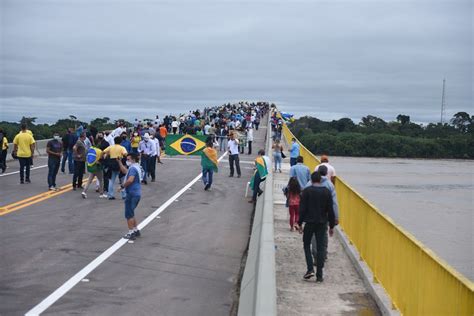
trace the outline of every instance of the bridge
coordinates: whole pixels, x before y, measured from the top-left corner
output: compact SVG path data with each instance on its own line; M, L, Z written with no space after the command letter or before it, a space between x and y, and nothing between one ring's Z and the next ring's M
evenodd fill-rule
M56 192L46 190L47 169L45 156L36 157L30 184L19 185L17 163L10 162L8 171L0 177L0 235L2 239L0 266L0 315L78 314L85 315L291 315L327 314L386 315L474 315L474 285L366 200L339 177L336 184L340 208L340 223L335 237L330 240L326 281L321 285L300 281L305 269L301 238L286 228L286 211L281 191L288 178L289 165L284 163L281 174L270 174L261 187L265 190L254 207L245 195L249 179L253 173L255 155L241 155L242 178L228 178L227 154L221 152L212 190L204 192L200 177L200 163L197 157L162 157L164 164L157 167L157 181L142 187L142 198L136 212L143 236L132 242L121 238L126 230L122 200L101 200L91 192L87 200L82 199L79 191L72 191L70 175L59 173L57 182L61 189ZM269 125L264 123L255 134L254 149L265 148L269 153L271 142ZM319 162L316 157L302 145L301 154L311 171ZM284 140L288 141L294 136L284 124Z

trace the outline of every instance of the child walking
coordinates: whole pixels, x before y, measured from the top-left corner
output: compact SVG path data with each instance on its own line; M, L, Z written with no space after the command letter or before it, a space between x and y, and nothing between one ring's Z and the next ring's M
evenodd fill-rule
M290 217L289 223L290 225L290 230L292 231L296 230L297 232L299 229L298 223L299 217L299 211L300 199L301 189L298 181L296 177L291 177L288 184L288 201Z

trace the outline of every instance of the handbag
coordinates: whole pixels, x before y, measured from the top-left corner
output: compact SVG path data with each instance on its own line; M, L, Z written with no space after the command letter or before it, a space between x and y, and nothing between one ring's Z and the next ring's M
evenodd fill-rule
M282 149L281 151L281 155L282 159L286 158L286 156L283 151Z

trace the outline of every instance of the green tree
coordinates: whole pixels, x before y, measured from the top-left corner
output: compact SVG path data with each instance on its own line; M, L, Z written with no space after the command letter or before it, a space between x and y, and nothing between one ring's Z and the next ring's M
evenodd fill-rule
M457 129L461 132L464 133L468 131L468 127L472 122L472 120L470 116L467 112L459 112L455 114L454 114L452 119L450 121L451 124Z

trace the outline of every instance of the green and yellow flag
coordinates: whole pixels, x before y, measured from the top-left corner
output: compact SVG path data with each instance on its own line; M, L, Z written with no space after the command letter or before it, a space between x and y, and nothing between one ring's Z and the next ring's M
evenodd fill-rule
M253 190L255 175L258 173L262 181L265 180L266 176L268 175L268 171L266 163L264 158L262 157L257 157L255 160L256 169L253 176L252 177L250 183L250 188L252 188Z
M191 135L185 134L187 135L168 135L165 140L166 146L165 151L167 155L200 155L200 153L205 147L205 143L207 136L201 136Z
M217 152L214 148L206 147L205 149L201 151L201 166L205 169L211 169L215 171L216 172L218 172L218 167Z

